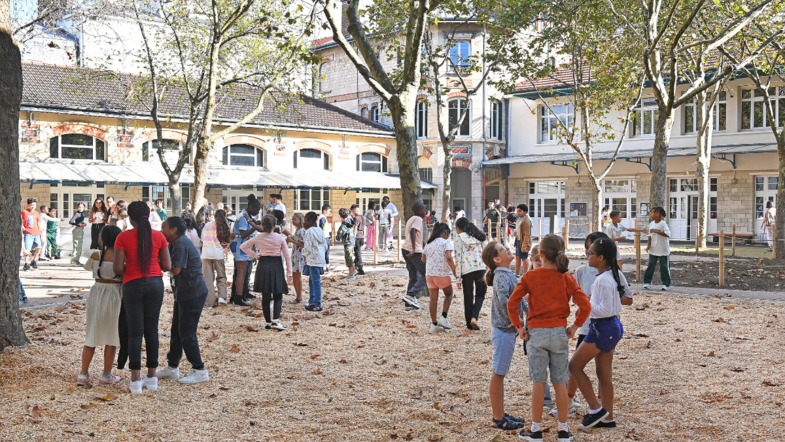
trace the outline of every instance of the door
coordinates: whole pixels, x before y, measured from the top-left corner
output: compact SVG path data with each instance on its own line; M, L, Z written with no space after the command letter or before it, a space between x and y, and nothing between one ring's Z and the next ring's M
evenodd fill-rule
M529 182L529 215L532 221L532 235L535 236L539 234L539 223L542 222L542 231L543 235L547 234L551 232L551 224L554 216L558 216L559 225L555 226L554 232L561 234L561 229L564 225L563 219L565 211L565 182L561 181L549 181L545 182Z
M60 236L57 241L63 252L63 256L69 256L72 252L72 233L73 227L68 224L68 221L76 211L76 207L79 202L83 203L85 207L84 212L86 218L95 198L104 198L104 189L100 188L96 185L86 184L75 184L73 185L55 187L53 184L50 188L50 207L57 209L58 217L66 219L66 222L60 222ZM82 255L89 251L90 241L90 224L85 228Z
M239 189L224 189L222 196L222 201L225 206L230 206L233 213L238 217L241 211L246 209L248 205L248 201L247 198L249 194L254 194L262 203L262 208L266 207L267 203L262 192L259 191L251 187L247 188Z
M761 227L767 202L770 201L774 203L774 207L776 207L776 197L778 182L778 176L755 176L755 218L752 227L758 241L766 241L765 230Z
M671 178L669 182L669 206L667 210L669 228L671 229L671 239L677 241L694 241L697 236L697 229L699 209L699 187L697 178ZM709 207L707 230L708 234L715 233L717 229L717 178L710 178Z
M621 224L629 228L634 228L635 222L637 215L637 182L633 179L628 180L603 180L603 187L604 205L608 206L611 211L616 211L620 212L621 220ZM648 223L648 220L642 220L638 222L640 226ZM632 238L632 233L627 237Z

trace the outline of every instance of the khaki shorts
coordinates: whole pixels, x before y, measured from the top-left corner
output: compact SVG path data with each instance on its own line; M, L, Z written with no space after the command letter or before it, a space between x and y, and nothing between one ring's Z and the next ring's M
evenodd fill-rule
M348 268L350 268L354 267L355 256L354 255L354 246L344 246L344 251L345 263Z
M548 372L550 370L551 383L555 384L566 383L569 378L569 341L565 327L554 327L552 328L532 328L528 330L529 339L526 343L529 365L529 373L531 382L547 382Z

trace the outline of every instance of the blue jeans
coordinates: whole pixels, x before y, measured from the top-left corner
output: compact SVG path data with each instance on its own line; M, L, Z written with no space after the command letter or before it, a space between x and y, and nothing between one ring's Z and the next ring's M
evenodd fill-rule
M309 305L313 305L321 307L321 276L325 270L321 267L312 267L306 265L303 272L305 275L309 276Z
M20 279L19 281L19 303L22 304L22 303L27 301L28 300L22 283Z

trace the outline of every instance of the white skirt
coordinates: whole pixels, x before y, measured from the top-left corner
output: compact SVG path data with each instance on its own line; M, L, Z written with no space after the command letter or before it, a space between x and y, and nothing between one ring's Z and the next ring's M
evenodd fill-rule
M119 346L120 342L118 324L122 301L122 284L116 283L106 283L96 282L91 289L87 303L86 326L86 339L85 346L89 347L110 346Z

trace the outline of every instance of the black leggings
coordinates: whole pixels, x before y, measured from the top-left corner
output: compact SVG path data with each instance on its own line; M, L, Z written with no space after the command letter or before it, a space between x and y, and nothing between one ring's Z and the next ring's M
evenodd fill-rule
M128 327L128 342L129 370L141 370L141 354L143 337L146 345L146 368L157 368L159 347L158 332L159 317L164 295L164 288L162 277L139 278L123 283L123 305L125 310Z
M467 328L471 328L471 321L473 317L478 319L484 301L487 290L487 286L484 279L485 271L478 270L462 275L462 280L464 299L465 313L465 317Z
M99 249L99 241L100 233L102 229L105 225L104 223L93 223L91 227L91 239L90 250L94 250Z
M280 314L282 309L283 295L279 293L273 294L267 293L263 293L262 305L263 311L264 316L267 323L271 323L270 310L270 301L274 299L274 307L273 318L277 320L280 318Z

